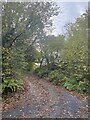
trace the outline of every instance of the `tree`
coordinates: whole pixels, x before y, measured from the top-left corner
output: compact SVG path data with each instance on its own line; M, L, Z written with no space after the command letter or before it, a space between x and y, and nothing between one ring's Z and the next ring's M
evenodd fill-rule
M73 72L75 72L74 68L73 67L74 62L77 67L81 66L83 67L84 65L87 66L88 56L88 33L87 29L88 31L87 13L86 13L82 15L81 17L77 18L76 22L70 25L69 24L68 31L68 37L64 47L63 54L63 58L62 58L65 62L65 60L71 64L73 69ZM83 69L85 68L82 68L79 70Z
M43 29L48 26L49 27L51 26L51 22L50 17L54 16L52 15L57 15L58 13L57 8L54 4L47 2L42 2L19 3L20 2L16 3L11 2L9 3L4 3L3 5L2 14L3 12L2 17L2 37L3 41L2 42L4 47L10 47L16 43L17 42L24 40L26 40L32 43L34 40L35 36L44 31L43 30ZM31 36L33 39L28 40Z
M89 70L88 56L89 52L88 45L88 11L86 11L86 12L79 17L78 17L74 23L71 23L66 26L67 31L66 38L63 37L65 36L60 36L62 35L56 37L54 36L47 36L45 40L42 42L41 47L42 60L46 59L46 66L41 66L41 68L37 69L36 72L38 75L38 76L42 77L47 75L52 82L58 85L59 85L63 86L69 90L77 90L78 92L85 93L89 93L90 84L89 83L89 79L90 75ZM57 66L52 69L47 69L48 67L48 63L50 66L51 62L53 66L57 63ZM58 56L60 53L60 57ZM56 60L59 59L59 61Z
M78 18L77 18L75 23L69 24L67 27L67 39L65 43L64 47L62 51L62 59L63 63L66 63L65 69L64 69L66 76L66 77L70 78L66 81L65 86L66 88L72 90L76 89L80 92L87 92L88 94L89 86L89 75L90 77L88 70L89 69L88 62L88 51L89 53L88 48L88 11L85 12L87 13L85 13Z
M2 8L2 48L3 46L2 50L3 56L2 54L2 59L3 65L2 63L3 70L2 68L3 78L3 83L9 79L11 79L10 80L15 78L15 71L17 71L19 69L23 69L23 67L25 71L25 68L30 61L29 61L31 57L30 48L36 49L32 47L32 46L40 40L39 37L40 35L42 38L42 34L45 33L45 28L50 27L52 26L52 22L50 19L52 16L57 15L58 15L58 8L54 3L50 2L35 2L29 3L17 2L18 3L10 2L5 2L7 3L3 3ZM26 56L28 56L26 61L25 57L26 51L28 51Z
M43 55L41 55L42 57L41 61L42 60L41 64L43 61L44 60L46 60L47 65L51 64L54 65L55 63L59 63L61 55L61 52L64 45L64 41L65 39L63 35L60 35L56 37L53 35L50 35L46 36L44 40L40 43L41 54Z

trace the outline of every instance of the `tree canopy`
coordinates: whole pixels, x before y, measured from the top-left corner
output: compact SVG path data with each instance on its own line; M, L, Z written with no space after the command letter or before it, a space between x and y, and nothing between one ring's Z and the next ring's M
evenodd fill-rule
M87 11L79 17L78 17L74 23L69 23L71 24L66 25L66 29L67 33L65 35L61 35L61 34L57 36L51 35L47 35L47 33L52 27L53 23L51 18L58 15L60 11L60 9L55 3L51 2L25 2L27 3L19 2L5 2L7 3L3 3L2 8L2 78L3 76L2 83L3 93L11 92L15 92L18 88L22 88L21 81L20 83L19 77L23 74L30 72L37 73L38 76L43 77L48 77L50 81L58 85L60 85L70 90L76 90L79 92L84 93L88 93L89 83L89 75L90 77L88 70L88 37L88 11ZM34 65L39 64L36 66Z

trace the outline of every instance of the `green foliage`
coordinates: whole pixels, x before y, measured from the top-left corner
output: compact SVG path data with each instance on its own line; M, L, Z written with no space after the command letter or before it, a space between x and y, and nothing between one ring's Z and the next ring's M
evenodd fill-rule
M70 79L67 79L63 86L67 89L70 90L75 90L81 93L89 93L90 87L89 83L88 83L85 81L79 81L79 83L76 79L72 78L68 78Z
M53 70L55 71L51 71L48 76L49 77L49 81L54 83L54 84L62 86L64 83L66 78L64 74L59 71L61 70Z
M51 55L52 56L47 55L49 56L47 56L49 60L49 67L51 63L51 65L52 65L50 70L53 72L50 73L49 75L50 81L54 81L55 83L55 80L57 84L64 85L65 79L64 81L65 77L68 77L68 79L74 79L78 82L75 83L79 83L79 81L83 81L83 80L88 74L87 55L88 57L87 52L87 37L85 37L86 35L83 36L83 32L81 30L81 34L80 32L79 35L77 31L77 37L74 33L74 31L70 31L73 32L73 36L68 36L68 37L67 41L60 42L63 43L63 45L59 47L61 48L59 49L62 50L58 52L61 52L61 60L59 60L57 64L57 68L54 69L53 70L57 69L55 70L57 71L52 71L52 69L52 67L54 63L55 63L55 60L53 56L55 56L55 54L52 54L53 53L54 53L60 48L56 47L62 44L59 43L60 37L59 38L58 43L57 40L54 40L54 45L53 42L52 38L53 40L53 35L51 39L50 45L48 44L45 45L46 49L48 48L48 49L49 50L45 50L45 54L51 54ZM74 91L76 86L73 85L74 87L69 89L74 89ZM75 26L74 23L72 26L76 27ZM72 82L69 86L71 85L71 88L72 86ZM50 48L53 45L52 49ZM51 51L53 52L51 53L50 53ZM50 61L50 58L51 56L51 59ZM55 44L55 48L54 46ZM60 61L62 62L59 62ZM60 70L57 70L58 69Z
M43 66L42 68L38 67L40 68L36 68L34 72L40 77L47 77L50 71L48 70L47 66Z
M23 82L21 80L9 79L5 79L1 86L2 86L2 93L7 94L9 92L14 92L18 90L19 89L23 89Z
M90 92L90 84L86 81L82 81L84 82L80 81L77 87L78 92L84 93L82 92L84 92L89 94Z
M21 71L31 71L33 68L34 64L39 62L40 64L40 68L35 68L35 73L40 77L49 77L50 81L51 81L55 84L64 86L66 89L71 90L76 90L79 92L83 92L88 93L88 90L90 86L89 83L89 73L88 69L89 69L87 61L88 61L88 38L87 31L88 27L87 22L88 18L88 14L87 12L81 16L82 17L77 18L75 23L72 23L67 26L66 25L67 31L66 41L65 36L61 35L55 37L54 35L46 35L44 29L48 28L52 26L52 23L50 18L54 15L58 15L58 8L55 4L47 2L43 2L41 3L37 2L31 3L13 3L5 2L7 3L3 3L2 12L2 46L3 44L2 51L2 78L3 76L2 83L2 90L3 92L8 91L14 92L18 89L21 88L21 83L18 82L21 80L16 79L17 74L16 76L15 72L20 70ZM45 65L43 67L43 61Z
M17 91L19 89L23 89L23 85L22 87L23 83L21 80L16 80L15 78L15 74L13 70L13 68L15 69L17 67L18 70L18 65L16 65L15 64L14 62L12 65L12 57L13 59L16 57L13 57L12 51L10 49L6 48L3 47L2 52L3 53L2 56L2 83L0 87L2 87L2 93L4 94L8 94L8 92L12 92L10 93ZM15 56L15 54L13 55ZM15 68L14 66L15 65Z
M27 71L32 71L33 69L34 62L33 64L33 62L29 62L26 67L27 67Z
M89 86L90 88L89 82L90 73L89 75L88 55L88 37L87 32L88 26L87 24L88 14L86 11L86 13L82 15L78 18L77 18L75 23L68 24L66 27L67 29L67 36L65 41L64 36L58 36L56 37L52 36L48 36L47 39L43 45L42 49L43 53L42 56L48 60L48 62L46 60L46 63L48 63L47 69L49 65L49 67L50 73L49 71L48 78L49 76L49 81L53 82L55 84L60 85L64 87L69 90L75 90L81 93L88 93L89 91ZM56 63L57 65L54 69L53 67Z
M33 39L36 37L34 36L42 37L41 33L43 33L43 29L48 25L49 28L52 24L50 23L52 23L50 19L53 15L58 15L59 11L59 7L55 6L57 5L51 2L33 2L25 3L19 2L15 3L11 2L7 2L2 4L2 36L3 42L2 40L3 47L7 47L18 46L23 43L27 43L26 42L30 45L31 45L37 40Z
M41 55L43 59L44 57L43 61L46 61L46 65L50 65L51 64L53 66L60 61L60 52L61 52L64 45L65 40L65 36L61 35L60 35L56 37L53 35L49 35L43 39L46 39L44 40L40 43Z
M30 3L32 2L26 3L19 2L15 3L11 2L7 2L2 4L2 92L15 92L17 89L22 88L21 85L21 81L20 81L18 76L19 72L23 72L32 70L33 66L33 65L36 61L38 64L38 59L40 59L39 54L39 53L36 48L37 44L43 36L44 30L47 26L50 27L52 26L50 18L54 15L58 15L59 11L58 12L59 8L54 4L51 3L53 2L41 2L43 3L36 2ZM41 70L40 76L45 75L47 72L47 70Z
M50 80L51 81L55 80L59 80L60 79L59 76L60 78L59 71L57 70L53 70L55 71L50 72L49 76L48 76Z
M72 78L66 78L66 80L63 86L67 89L70 90L77 90L78 82L77 83L76 79Z
M10 49L4 48L3 46L2 51L2 69L3 67L2 71L2 75L3 79L6 79L7 77L11 78L9 77L12 76L11 66L12 68L11 64L11 60L10 57L11 59Z
M26 70L27 62L25 60L25 56L24 51L22 47L22 44L21 47L17 48L13 48L12 50L11 57L12 55L11 60L12 68L13 72L15 70L19 70L17 69L25 71Z
M27 71L32 71L34 66L34 63L37 62L38 62L38 58L40 57L40 53L36 50L34 46L29 46L25 51L25 60L27 64L26 67Z

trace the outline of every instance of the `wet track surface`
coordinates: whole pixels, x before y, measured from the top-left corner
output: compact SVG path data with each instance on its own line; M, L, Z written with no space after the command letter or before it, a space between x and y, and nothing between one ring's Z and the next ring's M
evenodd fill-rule
M28 93L27 98L24 99L29 99L29 96L31 99L30 104L26 104L26 103L21 106L21 105L15 107L11 109L6 111L5 113L3 110L3 118L23 118L21 117L28 118L41 118L39 117L46 118L88 118L88 108L87 110L88 102L86 101L80 100L75 96L71 95L69 92L54 85L51 84L53 83L50 83L42 79L38 79L37 77L30 76L32 77L26 77L27 80L30 87Z

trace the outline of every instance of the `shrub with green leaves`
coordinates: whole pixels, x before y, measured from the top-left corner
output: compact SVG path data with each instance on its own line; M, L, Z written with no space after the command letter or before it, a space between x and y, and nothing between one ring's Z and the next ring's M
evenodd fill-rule
M53 70L55 71L51 71L48 77L49 77L50 81L59 80L59 74L58 70Z
M89 93L90 87L89 83L85 80L86 81L77 81L77 79L73 78L67 78L67 79L63 86L67 89L71 91L74 90L75 90L81 93Z
M50 72L48 76L49 77L49 81L50 81L58 85L62 86L64 84L66 77L63 72L64 71L60 71L60 68L59 70L55 70Z
M89 93L90 89L90 84L85 81L81 82L83 81L80 81L77 87L77 91L81 93Z
M78 82L73 78L67 78L66 81L63 86L67 89L70 90L76 90L77 88Z
M9 93L10 91L11 93L17 91L19 89L23 89L23 82L20 80L9 79L5 79L3 83L1 85L2 89L2 93L5 94Z
M43 68L36 68L34 72L40 77L47 77L49 73L50 72L46 66L41 67Z

